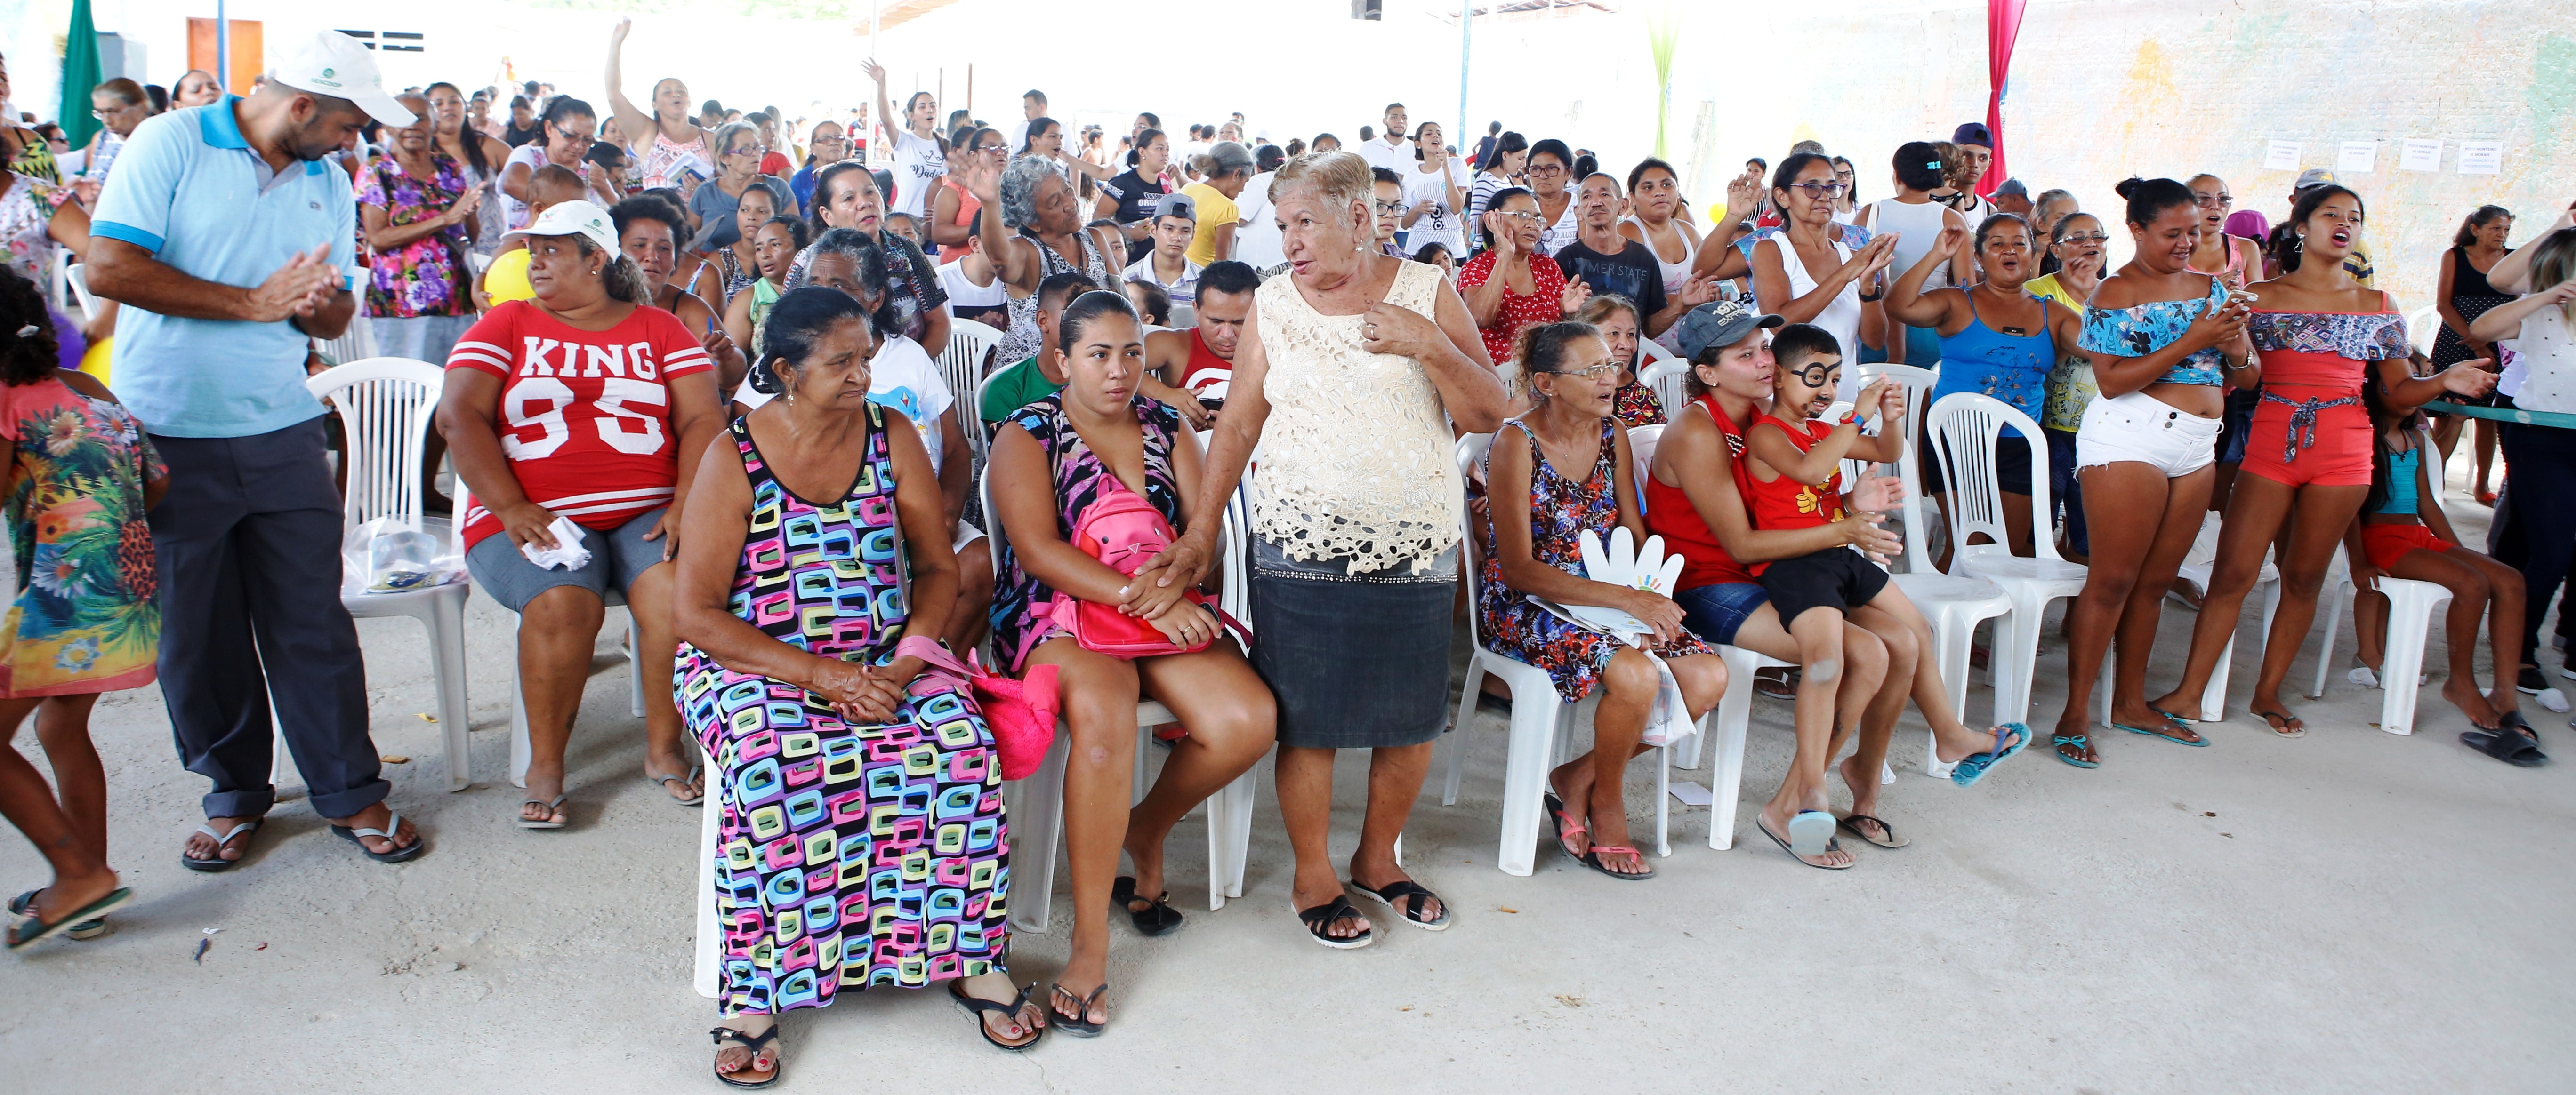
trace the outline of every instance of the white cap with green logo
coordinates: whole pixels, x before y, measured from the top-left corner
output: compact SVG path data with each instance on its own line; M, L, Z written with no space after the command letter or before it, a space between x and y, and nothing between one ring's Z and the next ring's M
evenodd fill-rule
M271 73L271 79L285 87L350 100L382 125L404 128L416 122L416 116L393 98L382 86L382 75L372 52L360 41L344 33L329 30L317 32L290 50Z

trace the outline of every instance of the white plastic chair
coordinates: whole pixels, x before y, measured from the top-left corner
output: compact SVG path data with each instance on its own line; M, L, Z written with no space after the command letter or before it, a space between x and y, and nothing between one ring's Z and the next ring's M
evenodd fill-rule
M1979 576L1943 574L1933 567L1927 548L1928 534L1921 503L1917 448L1910 440L1897 463L1905 497L1898 510L1904 529L1903 571L1891 574L1891 580L1929 620L1935 640L1933 655L1952 708L1964 718L1973 634L1979 623L2009 614L2013 602L1995 583ZM1906 386L1910 408L1915 404L1915 385L1930 385L1933 371L1908 366L1875 364L1866 368L1886 371ZM1945 777L1952 766L1939 762L1935 748L1927 748L1924 771L1935 778ZM1998 632L2008 625L1997 623Z
M1041 767L1025 779L1006 783L1006 813L1012 830L1016 879L1010 921L1017 930L1047 931L1062 828L1063 785L1071 741L1071 728L1060 719L1055 739ZM1227 899L1241 896L1248 855L1251 819L1260 768L1257 764L1207 799L1210 911L1220 910ZM1226 511L1219 551L1226 573L1218 606L1237 619L1249 621L1245 602L1227 597L1249 587L1241 572L1246 569L1244 495L1240 490ZM1141 801L1149 786L1147 759L1153 749L1151 727L1182 721L1160 702L1141 698L1137 706L1136 770L1131 786L1132 801ZM988 476L977 485L987 523L997 580L1001 579L1000 562L1007 539L993 510Z
M2018 429L2030 450L2030 509L2036 525L2050 512L2050 466L2044 438L2036 422L2010 405L1981 394L1961 392L1936 402L1926 420L1927 435L1944 470L1954 571L1991 580L2012 600L2013 610L1999 625L1994 655L1990 660L1996 723L2026 723L2040 635L2049 602L2081 593L2088 569L2058 557L2053 536L2037 526L2033 531L2034 556L2015 556L2008 541L1996 454L2003 427ZM1978 533L1991 537L1992 543L1970 544L1967 540Z
M352 316L342 336L336 339L312 341L327 361L336 365L352 363L373 358L376 354L376 344L368 318L362 310Z
M2430 355L2441 325L2437 306L2428 305L2408 315L2406 321L2409 341L2416 350Z
M937 364L942 378L955 399L973 402L980 394L981 386L990 368L989 358L1003 336L1002 332L980 322L964 319L952 319L948 343L937 357ZM980 453L982 432L980 428L966 430L970 447ZM972 422L976 415L971 411L962 417Z
M99 315L101 300L88 288L85 265L72 265L65 269L62 276L69 292L69 300L76 302L85 320Z
M377 518L393 518L427 532L422 495L424 442L443 387L444 370L426 362L396 358L376 358L338 366L307 379L307 389L338 412L346 435L346 481L343 533ZM409 616L419 619L429 633L449 791L462 791L470 785L470 723L462 613L471 582L461 580L441 586L398 593L343 595L343 604L354 618ZM452 521L444 539L448 551L459 550ZM276 754L281 765L289 754L281 747Z
M511 780L514 786L524 788L533 753L517 660L514 652L512 660ZM628 659L630 671L629 692L631 714L638 718L644 717L646 709L642 667L636 653L640 646L640 634L630 611L627 618L625 640L621 651ZM460 524L473 503L470 489L460 476L457 481L453 509ZM612 587L604 591L603 603L609 607L625 606L622 590Z
M1461 568L1467 579L1468 618L1473 651L1451 731L1460 735L1450 746L1442 805L1454 805L1460 785L1469 731L1484 676L1489 673L1502 678L1512 695L1513 707L1508 740L1498 867L1510 875L1532 875L1549 769L1568 759L1576 705L1563 702L1546 672L1489 649L1482 641L1476 540L1462 494L1458 514L1462 533ZM1669 857L1669 776L1672 758L1669 747L1655 747L1656 856ZM1470 434L1460 439L1455 450L1463 484L1491 445L1493 434ZM1707 715L1698 722L1701 734L1707 733ZM1740 761L1740 732L1736 752Z
M2382 576L2377 587L2390 603L2379 679L2384 692L2380 728L2392 734L2411 735L2429 631L2441 606L2452 598L2450 590L2436 583ZM2346 591L2355 590L2343 557L2338 553L2335 572L2330 572L2324 584L2327 611L2325 632L2311 698L2321 698L2333 660Z
M1659 344L1650 340L1640 341L1643 360L1637 372L1639 382L1651 390L1664 411L1667 421L1676 418L1687 401L1686 379L1689 367L1687 362L1673 355Z

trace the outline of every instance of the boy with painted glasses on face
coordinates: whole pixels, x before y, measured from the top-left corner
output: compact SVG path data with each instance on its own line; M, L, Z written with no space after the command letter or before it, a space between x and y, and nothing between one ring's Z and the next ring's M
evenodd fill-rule
M1848 458L1893 464L1905 448L1903 391L1882 376L1860 392L1852 421L1831 425L1818 420L1833 404L1844 362L1833 334L1809 324L1789 324L1773 340L1775 397L1770 412L1756 414L1746 434L1751 516L1756 529L1797 529L1826 525L1843 518L1839 461ZM1901 617L1918 614L1882 568L1844 546L1750 567L1799 647L1803 672L1796 699L1801 719L1829 720L1842 666L1843 617L1864 606ZM1994 747L1959 760L1951 778L1962 787L1976 783L1994 764L2020 750L2029 735L2017 723L1995 728ZM1789 830L1795 855L1816 855L1833 836L1832 815L1810 810L1792 819ZM1861 432L1865 418L1881 423L1876 436Z

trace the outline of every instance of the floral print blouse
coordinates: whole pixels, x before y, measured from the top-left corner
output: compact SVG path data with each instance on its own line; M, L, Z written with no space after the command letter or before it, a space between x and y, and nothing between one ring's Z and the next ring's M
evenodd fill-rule
M5 507L19 581L0 633L0 697L82 694L138 687L154 679L160 629L154 550L143 504L144 483L167 474L136 420L115 400L92 397L52 377L32 384L0 387L0 435L14 447Z
M40 285L49 283L55 243L49 235L50 222L58 210L73 199L72 191L23 174L9 174L7 191L0 193L0 245L6 246L6 260L16 271Z
M464 225L451 225L395 249L375 252L371 260L366 314L380 318L470 315L470 277L464 261L470 243ZM458 163L448 155L432 153L432 172L427 179L406 172L397 158L388 154L372 161L356 201L384 208L391 226L409 225L438 217L473 186Z

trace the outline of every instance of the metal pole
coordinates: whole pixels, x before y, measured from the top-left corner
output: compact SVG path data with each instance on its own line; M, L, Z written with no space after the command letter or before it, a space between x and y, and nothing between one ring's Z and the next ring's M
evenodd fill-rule
M1452 132L1448 142L1453 155L1460 146L1459 142L1467 132L1467 110L1468 86L1472 39L1473 0L1462 0L1461 37L1460 89L1456 127Z
M217 83L228 92L233 92L230 83L231 77L229 31L229 23L226 13L225 0L216 0L216 25L215 32Z

